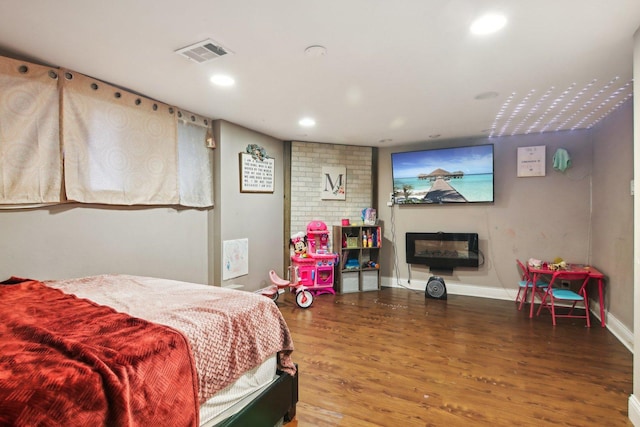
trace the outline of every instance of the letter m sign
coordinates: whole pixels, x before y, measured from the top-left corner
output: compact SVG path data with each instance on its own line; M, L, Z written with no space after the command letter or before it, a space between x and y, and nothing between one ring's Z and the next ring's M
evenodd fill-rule
M322 177L321 200L346 200L346 167L322 167Z

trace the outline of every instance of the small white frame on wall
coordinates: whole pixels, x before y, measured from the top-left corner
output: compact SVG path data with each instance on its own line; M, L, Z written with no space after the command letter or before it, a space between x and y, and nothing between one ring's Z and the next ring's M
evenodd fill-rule
M517 177L538 177L546 175L546 146L540 146L518 147L517 154Z
M249 274L248 273L248 259L249 251L248 244L249 246L248 238L243 239L229 240L223 241L223 280L227 280Z

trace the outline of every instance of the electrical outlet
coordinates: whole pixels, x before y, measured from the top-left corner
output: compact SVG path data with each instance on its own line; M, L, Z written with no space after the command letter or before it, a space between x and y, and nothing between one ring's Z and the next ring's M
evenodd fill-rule
M570 287L570 282L568 281L561 281L560 286L561 288L565 289L569 289Z

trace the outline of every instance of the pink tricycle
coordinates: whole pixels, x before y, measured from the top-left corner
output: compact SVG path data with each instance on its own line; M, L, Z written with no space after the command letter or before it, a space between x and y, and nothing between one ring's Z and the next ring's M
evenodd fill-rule
M278 276L274 270L270 270L269 274L271 285L256 291L255 292L268 297L272 299L274 302L278 300L279 294L283 292L287 288L296 293L295 299L298 306L302 308L307 308L311 306L313 302L313 295L305 286L300 283L292 283L288 280L283 279Z

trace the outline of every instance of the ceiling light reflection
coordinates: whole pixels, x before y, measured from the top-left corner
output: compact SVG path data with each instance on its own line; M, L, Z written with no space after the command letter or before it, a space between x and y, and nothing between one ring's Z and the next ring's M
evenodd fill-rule
M493 33L498 31L505 26L507 21L505 16L500 14L486 14L473 22L470 28L471 33L478 35L484 35Z
M316 122L313 118L307 117L299 120L298 124L303 127L312 127L316 125Z
M235 80L230 76L221 74L219 74L211 76L210 81L214 84L218 86L227 87L233 86L235 84Z

